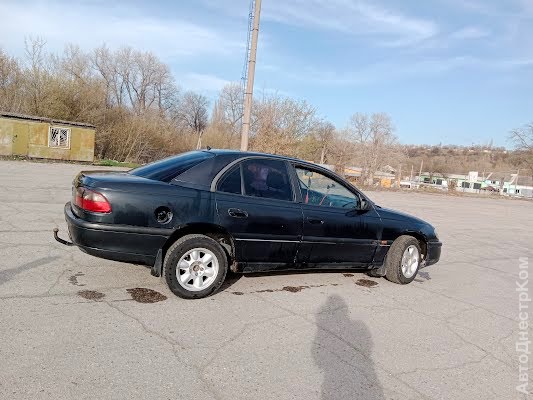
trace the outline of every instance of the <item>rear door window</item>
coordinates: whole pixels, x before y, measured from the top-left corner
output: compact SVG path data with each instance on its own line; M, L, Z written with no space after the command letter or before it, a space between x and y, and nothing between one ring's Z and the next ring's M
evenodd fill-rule
M241 163L240 165L235 166L227 173L223 176L218 185L217 190L221 192L237 194L242 194L241 177Z
M254 197L260 197L288 201L293 201L293 195L288 171L286 163L280 160L260 159L250 159L242 162L242 172L245 194Z

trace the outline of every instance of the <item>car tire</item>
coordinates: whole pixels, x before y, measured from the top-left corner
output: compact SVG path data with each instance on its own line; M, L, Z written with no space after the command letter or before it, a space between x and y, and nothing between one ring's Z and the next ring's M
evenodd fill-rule
M420 245L417 239L408 235L402 235L393 242L386 256L385 263L386 272L385 276L390 281L399 284L408 284L414 280L418 272L421 262L421 250Z
M368 276L376 278L381 278L386 275L384 274L386 273L381 272L381 269L379 268L373 268L367 272Z
M212 294L218 290L224 281L228 270L228 262L226 253L220 244L211 238L204 235L196 234L191 234L180 238L167 249L163 267L164 269L164 275L168 286L173 293L178 296L185 299L196 299L206 297Z

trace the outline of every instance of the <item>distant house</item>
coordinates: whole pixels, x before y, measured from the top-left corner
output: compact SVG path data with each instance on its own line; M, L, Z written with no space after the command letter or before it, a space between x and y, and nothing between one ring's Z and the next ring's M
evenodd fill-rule
M471 193L499 193L503 195L510 195L514 197L518 197L533 198L533 186L529 185L520 185L516 183L517 178L517 174L491 173L486 177L480 177L476 171L471 171L467 174L456 174L450 173L443 175L443 174L424 172L419 176L415 176L414 181L410 184L421 184L446 188L454 186L456 191ZM402 186L411 187L414 185L407 185L402 182ZM510 175L510 180L506 180Z
M94 161L95 129L93 125L77 122L48 119L41 117L10 113L0 111L0 155L8 156L17 155L37 158L78 161Z
M387 171L377 171L373 174L371 178L366 178L370 180L364 183L368 184L377 185L384 187L391 187L394 182L396 178L395 171L392 167L386 166ZM354 166L350 167L346 167L344 171L344 176L350 181L354 183L361 184L361 179L363 172L363 168ZM392 170L393 172L389 172Z

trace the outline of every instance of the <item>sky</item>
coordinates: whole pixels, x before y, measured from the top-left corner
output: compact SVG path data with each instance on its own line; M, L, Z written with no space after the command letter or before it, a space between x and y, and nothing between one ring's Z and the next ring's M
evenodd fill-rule
M317 108L318 115L343 129L354 112L386 112L392 117L399 141L406 144L492 144L509 147L508 132L533 120L533 0L428 0L424 1L354 0L262 0L262 5L254 96L276 93L307 101ZM89 50L104 44L113 49L128 46L152 52L169 65L179 86L186 90L195 90L213 99L224 84L241 79L246 46L249 0L144 1L64 0L0 0L0 48L14 56L24 57L24 37L37 36L46 39L48 51L60 53L68 42Z

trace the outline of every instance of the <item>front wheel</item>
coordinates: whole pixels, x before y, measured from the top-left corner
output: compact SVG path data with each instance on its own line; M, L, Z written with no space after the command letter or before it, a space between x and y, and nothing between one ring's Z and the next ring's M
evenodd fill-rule
M412 236L404 235L396 239L391 246L385 260L386 270L386 277L389 281L400 284L408 284L414 280L418 272L421 262L421 249L418 240Z
M172 292L178 296L187 299L201 298L206 297L214 293L222 284L225 278L228 268L228 264L226 255L223 249L218 242L204 235L187 235L177 240L168 250L164 262L164 272L167 284Z

